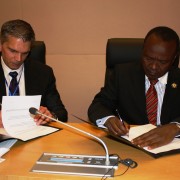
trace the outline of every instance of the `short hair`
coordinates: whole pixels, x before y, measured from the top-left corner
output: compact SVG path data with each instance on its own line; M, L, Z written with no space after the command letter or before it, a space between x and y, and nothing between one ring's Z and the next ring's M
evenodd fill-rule
M6 42L8 39L8 37L9 35L14 37L22 39L24 42L29 41L33 42L35 39L35 34L33 29L30 24L25 21L18 19L14 20L11 20L4 23L1 28L1 32L0 36L1 42L2 43Z
M150 30L145 37L144 42L145 43L149 36L153 35L153 34L159 37L164 41L175 41L176 43L176 53L178 53L180 48L180 42L178 34L172 29L168 27L164 26L159 26L157 27L156 27Z

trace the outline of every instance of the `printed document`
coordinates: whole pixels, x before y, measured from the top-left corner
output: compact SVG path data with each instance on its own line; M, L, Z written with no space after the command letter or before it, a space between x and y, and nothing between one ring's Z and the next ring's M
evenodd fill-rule
M60 129L44 126L39 125L38 127L34 121L33 117L29 112L29 108L34 107L38 109L39 109L41 97L42 96L38 95L36 96L3 96L2 103L2 121L4 128L8 135L12 136L11 137L25 141L41 136L49 134L58 130Z

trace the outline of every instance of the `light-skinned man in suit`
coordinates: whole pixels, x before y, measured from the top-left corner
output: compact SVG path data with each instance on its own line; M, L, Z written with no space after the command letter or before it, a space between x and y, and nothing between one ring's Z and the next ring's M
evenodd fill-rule
M155 86L158 101L156 111L156 121L155 123L158 127L132 140L133 143L141 147L147 147L151 149L167 144L173 140L176 136L180 135L180 130L179 126L180 120L180 70L176 67L173 66L174 61L179 54L179 37L175 31L167 27L156 27L149 31L145 38L142 53L142 58L140 62L136 63L131 63L116 65L111 76L108 79L105 85L95 97L88 111L89 119L100 127L106 127L112 134L119 136L127 134L129 130L129 125L141 125L150 123L149 121L146 104L147 103L146 94L152 81L156 80ZM117 112L118 110L119 118Z
M0 103L2 100L2 96L9 95L14 95L17 93L15 92L18 88L18 95L42 95L41 101L41 105L39 111L44 114L51 117L55 116L61 121L67 122L67 112L60 98L60 96L56 88L56 82L54 74L52 68L42 63L27 58L31 50L31 46L35 38L35 34L30 24L25 21L21 20L12 20L7 22L2 25L0 37L0 50L1 54L0 67L0 80L1 84L0 89ZM10 91L10 82L12 78L10 77L9 72L13 72L15 71L18 73L17 78L17 82L18 82L16 90L13 92ZM35 115L34 119L37 125L49 123L50 119L39 115ZM0 123L2 121L0 115Z

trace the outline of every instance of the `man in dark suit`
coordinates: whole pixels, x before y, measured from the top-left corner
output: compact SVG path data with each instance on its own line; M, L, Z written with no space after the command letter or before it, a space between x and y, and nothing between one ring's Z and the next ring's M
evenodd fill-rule
M174 67L173 63L175 59L179 54L179 37L175 31L167 27L155 27L145 36L141 61L137 63L130 63L118 65L114 68L112 75L108 79L105 85L95 97L89 108L88 113L90 120L92 121L100 127L106 127L112 133L118 136L127 134L129 130L129 124L140 125L151 123L151 120L158 127L134 139L132 142L141 147L147 147L151 149L164 145L172 141L176 136L180 135L180 126L179 128L180 120L180 69ZM153 90L150 96L148 97L149 88ZM150 103L151 104L150 111L149 109Z
M62 121L67 122L67 112L60 98L60 96L56 88L55 79L52 68L42 63L36 61L32 59L28 59L28 55L30 52L32 43L35 39L35 34L30 24L22 20L12 20L3 24L1 29L0 44L1 57L0 66L0 80L1 84L0 89L0 103L2 100L2 96L9 95L11 96L16 95L42 95L41 101L41 105L39 111L44 114L51 117L55 117ZM38 126L40 124L45 124L51 121L50 119L39 115L35 115L34 119ZM10 74L10 72L16 73L15 89L11 90L11 80L13 79ZM1 121L1 117L0 115L0 123Z

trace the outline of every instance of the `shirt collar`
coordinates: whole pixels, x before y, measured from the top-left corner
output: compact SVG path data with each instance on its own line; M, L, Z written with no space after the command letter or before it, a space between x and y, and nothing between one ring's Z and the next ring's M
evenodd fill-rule
M4 71L5 77L10 73L8 72L15 71L18 73L18 76L19 74L22 70L24 65L23 63L17 70L13 70L8 67L5 63L1 55L1 61L2 67Z
M158 78L158 81L162 84L166 85L167 83L168 75L169 73L167 71L167 73L162 76L163 77ZM146 82L147 81L149 81L148 77L145 75Z

